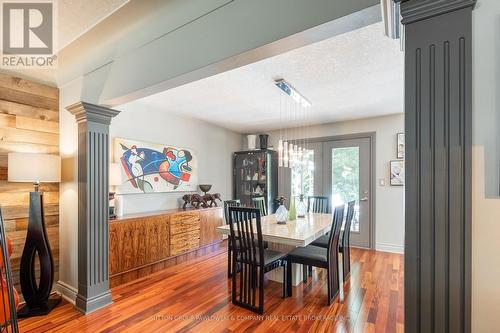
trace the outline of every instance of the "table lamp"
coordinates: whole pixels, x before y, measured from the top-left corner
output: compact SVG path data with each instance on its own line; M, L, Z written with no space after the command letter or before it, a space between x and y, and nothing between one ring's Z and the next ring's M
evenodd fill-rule
M61 300L60 296L49 299L52 289L54 273L54 264L45 226L43 203L43 195L39 190L41 182L60 182L61 161L59 156L47 154L25 153L8 153L8 182L29 182L34 184L34 191L30 193L28 230L20 264L20 281L22 294L26 304L18 310L18 318L28 317L48 314ZM40 265L39 281L37 282L35 271L36 256L38 256Z
M109 194L110 205L109 206L109 218L112 219L116 218L116 216L123 216L123 211L121 203L121 199L117 196L115 192L110 191ZM122 180L121 163L111 163L109 170L109 185L115 187L120 185L124 182Z

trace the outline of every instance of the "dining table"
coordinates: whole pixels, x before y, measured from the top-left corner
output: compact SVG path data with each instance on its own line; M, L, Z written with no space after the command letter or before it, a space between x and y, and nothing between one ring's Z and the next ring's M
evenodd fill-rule
M288 220L285 224L279 224L274 214L261 217L262 240L268 242L268 249L287 253L297 247L305 247L319 237L330 231L332 223L332 214L316 213L308 213L305 217L292 220ZM302 282L303 278L302 265L297 264L293 264L292 271L292 285L297 286ZM282 283L283 279L282 268L280 267L268 273L268 279ZM217 232L226 235L230 235L230 228L227 224L216 228ZM254 226L255 235L257 235L256 229Z

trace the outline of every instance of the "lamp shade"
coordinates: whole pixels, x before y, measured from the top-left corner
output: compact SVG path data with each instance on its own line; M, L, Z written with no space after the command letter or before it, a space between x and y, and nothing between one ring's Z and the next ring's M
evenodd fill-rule
M109 173L109 185L111 186L115 186L120 185L123 183L122 178L121 167L120 163L112 163L110 164Z
M8 153L8 181L15 182L60 182L61 172L61 161L60 156L48 154L26 153Z

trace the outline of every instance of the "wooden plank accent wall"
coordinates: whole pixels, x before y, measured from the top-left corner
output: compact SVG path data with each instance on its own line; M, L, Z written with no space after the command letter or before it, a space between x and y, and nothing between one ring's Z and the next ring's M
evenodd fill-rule
M29 192L33 190L32 184L26 183L11 183L7 181L7 153L12 152L47 153L59 154L59 90L56 88L32 82L0 73L0 204L3 211L7 234L12 242L13 250L11 261L15 286L19 293L21 292L19 282L19 272L20 260L24 246L27 231L29 199ZM43 183L40 190L44 192L45 219L48 236L54 259L54 282L58 281L59 261L59 183Z

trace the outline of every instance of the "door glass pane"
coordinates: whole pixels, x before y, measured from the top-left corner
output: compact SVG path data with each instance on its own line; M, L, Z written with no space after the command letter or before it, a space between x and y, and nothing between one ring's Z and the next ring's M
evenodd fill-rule
M304 154L302 163L298 163L292 168L291 173L291 193L292 197L297 199L301 193L306 196L310 196L314 195L314 150L307 150Z
M355 232L359 232L359 147L348 147L344 148L332 148L332 207L355 200L356 202L355 211L351 227L351 231Z

